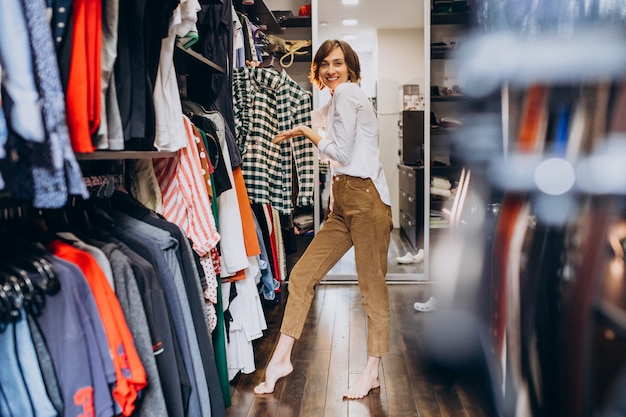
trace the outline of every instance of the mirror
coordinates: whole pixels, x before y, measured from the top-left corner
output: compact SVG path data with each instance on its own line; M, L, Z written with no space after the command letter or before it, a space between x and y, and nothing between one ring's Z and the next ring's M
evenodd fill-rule
M405 208L401 200L402 192L400 188L401 177L399 165L402 161L402 141L403 85L419 85L423 92L425 85L426 64L424 28L424 2L414 0L360 1L317 0L317 24L313 26L313 51L323 40L335 38L346 40L358 52L361 64L362 78L361 85L378 109L381 157L391 196L394 227L389 253L387 281L412 281L425 279L424 264L427 260L428 247L424 248L424 204L423 187L416 186L414 194L423 194L405 196L409 200L409 206ZM325 280L356 280L356 271L353 251L349 251L329 274ZM422 147L424 135L423 124L409 127L422 130L415 133L415 147ZM314 101L316 106L324 104L330 97L322 91ZM416 255L419 249L424 249L425 261L417 262L406 254ZM344 19L355 19L358 24L351 26L343 25ZM405 232L415 233L413 245ZM322 192L322 201L326 206L328 196ZM423 111L413 115L423 119ZM424 175L412 179L423 182ZM405 212L414 216L409 218ZM323 189L330 188L328 183Z
M389 0L385 1L357 0L312 0L311 15L308 28L297 16L302 8L311 2L307 0L264 0L267 7L276 17L282 29L281 37L288 40L312 39L311 51L314 52L322 41L335 38L347 40L359 54L362 76L361 85L377 110L379 122L381 157L391 197L394 228L389 253L387 281L406 281L425 280L425 268L427 261L428 247L424 247L424 224L428 224L425 218L423 167L420 173L415 166L409 166L414 172L410 178L413 186L408 194L401 190L402 137L406 129L411 128L411 145L423 154L424 137L423 124L403 128L403 85L418 85L424 91L426 83L426 63L424 25L424 2L417 0ZM314 108L324 104L331 98L326 91L319 92L308 80L308 76L312 54L299 58L286 72L302 86L312 92ZM328 208L330 181L323 168L317 172L322 183L316 190L315 228L319 229ZM356 271L353 251L349 251L339 263L329 274L325 280L356 280ZM415 261L412 255L417 254L420 248L424 250L424 262ZM344 19L356 19L356 25L348 26L343 25ZM411 114L412 118L425 119L422 111ZM302 237L298 243L306 245L307 237ZM294 256L299 256L304 251L299 247Z

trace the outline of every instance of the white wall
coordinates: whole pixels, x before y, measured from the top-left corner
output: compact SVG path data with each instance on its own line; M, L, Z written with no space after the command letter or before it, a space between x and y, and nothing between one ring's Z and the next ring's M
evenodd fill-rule
M400 30L379 30L375 62L377 80L376 84L380 137L381 158L391 194L394 227L399 227L398 170L400 144L398 123L401 117L402 105L402 86L406 84L418 84L422 93L427 87L424 83L425 66L424 61L424 29L402 29Z

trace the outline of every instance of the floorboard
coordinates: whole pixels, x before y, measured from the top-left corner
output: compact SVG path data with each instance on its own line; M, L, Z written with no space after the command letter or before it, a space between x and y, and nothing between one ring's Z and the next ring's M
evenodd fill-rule
M342 393L358 376L366 361L366 319L360 305L360 295L356 283L317 285L315 298L305 324L303 335L296 343L293 354L294 373L279 381L273 394L256 396L251 390L262 380L265 368L277 340L285 300L288 295L288 283L284 289L283 300L265 311L269 330L254 345L257 372L247 375L238 375L231 383L232 406L227 409L227 417L261 416L284 417L412 417L441 417L446 416L491 417L484 384L477 374L469 373L450 375L433 366L422 353L423 342L421 331L435 313L419 313L412 308L413 300L430 296L433 285L414 283L388 284L392 327L390 353L383 358L380 373L381 387L372 391L365 399L349 401L342 398Z
M394 258L404 255L410 249L396 228L392 233L392 242L390 246L388 283L392 327L389 354L383 358L380 370L380 388L373 390L365 399L348 401L342 398L342 393L357 379L367 360L366 344L367 332L366 316L361 307L361 298L350 253L340 261L334 272L341 271L338 281L326 280L316 288L316 294L306 320L302 336L295 344L292 356L294 372L277 383L275 393L258 396L253 393L253 388L262 381L265 369L277 341L285 303L288 296L288 283L284 283L279 302L264 304L268 328L262 338L254 342L256 372L248 375L239 374L231 382L232 405L227 409L227 417L409 417L413 416L426 417L489 417L493 415L489 407L484 383L477 372L449 373L434 365L424 354L424 328L437 313L421 313L413 309L414 301L426 301L432 295L434 285L417 277L422 271L422 264L399 265ZM406 274L404 279L389 279L390 274L396 277Z

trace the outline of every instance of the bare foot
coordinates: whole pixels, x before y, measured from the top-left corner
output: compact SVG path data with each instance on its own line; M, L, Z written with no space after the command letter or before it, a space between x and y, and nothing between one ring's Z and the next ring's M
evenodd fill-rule
M373 389L380 387L379 379L377 375L373 375L368 372L363 372L359 377L355 383L351 386L350 386L346 392L344 392L343 397L350 399L360 399L365 397Z
M268 394L273 392L275 387L276 382L280 379L288 375L293 371L293 367L290 361L286 363L269 364L266 370L265 377L265 381L256 386L254 389L255 394Z

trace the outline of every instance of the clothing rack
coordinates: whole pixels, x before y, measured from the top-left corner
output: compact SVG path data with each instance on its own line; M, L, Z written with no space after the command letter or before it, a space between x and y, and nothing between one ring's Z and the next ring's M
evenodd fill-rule
M83 177L83 180L88 188L91 187L103 186L107 185L112 184L116 186L123 184L123 179L122 174L106 174L104 175L100 175Z
M111 174L99 175L83 177L83 181L87 187L91 191L91 195L100 198L108 198L112 196L116 188L124 183L124 175L119 173L117 174Z

